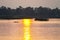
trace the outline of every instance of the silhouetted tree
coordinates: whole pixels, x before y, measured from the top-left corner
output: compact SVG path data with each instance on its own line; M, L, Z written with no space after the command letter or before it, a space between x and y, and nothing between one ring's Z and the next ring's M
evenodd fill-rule
M33 18L34 16L34 12L33 8L29 7L25 8L24 7L23 14L24 16Z
M60 17L59 14L60 16L60 9L56 8L52 10L52 12L51 16L55 18L56 18Z
M35 9L36 10L36 14L37 18L48 18L50 15L51 10L50 12L51 9L49 8L44 7L40 7Z
M24 8L20 6L18 8L14 9L11 9L9 6L8 8L4 6L1 6L0 9L0 19L4 19L5 18L6 19L13 18L11 19L16 18L37 18L41 19L52 18L60 18L60 9L58 8L53 9L45 7L39 6L41 7L34 8L30 7Z

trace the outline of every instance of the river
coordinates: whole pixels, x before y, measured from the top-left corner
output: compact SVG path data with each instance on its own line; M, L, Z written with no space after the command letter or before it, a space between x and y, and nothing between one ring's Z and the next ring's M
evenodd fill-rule
M31 40L60 40L60 19L50 19L50 21L35 21L32 19L33 20L30 28L31 28ZM14 20L0 20L0 40L23 40L23 25L22 20L18 19Z

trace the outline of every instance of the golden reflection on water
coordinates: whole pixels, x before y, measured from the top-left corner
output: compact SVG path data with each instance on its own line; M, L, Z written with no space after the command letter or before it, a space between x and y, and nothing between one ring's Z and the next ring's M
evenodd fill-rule
M31 40L31 36L30 31L31 33L30 29L31 25L31 19L23 19L24 31L24 35L23 40Z

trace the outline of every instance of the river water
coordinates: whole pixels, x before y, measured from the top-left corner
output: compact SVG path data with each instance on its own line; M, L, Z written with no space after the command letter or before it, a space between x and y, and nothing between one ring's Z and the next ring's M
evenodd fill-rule
M31 28L31 40L60 40L60 19L50 19L50 21L35 21L32 19L33 20L30 28ZM0 40L23 40L23 32L24 34L23 30L23 26L24 28L22 20L18 19L14 20L0 20Z

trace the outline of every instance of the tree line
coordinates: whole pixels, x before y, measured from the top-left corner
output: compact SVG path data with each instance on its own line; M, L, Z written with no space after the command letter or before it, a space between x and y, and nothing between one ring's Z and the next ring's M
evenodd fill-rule
M6 19L13 18L17 18L15 19L22 18L28 18L26 17L31 18L60 18L60 9L58 8L53 9L46 7L42 7L42 6L34 8L32 7L28 7L24 8L20 6L19 7L15 9L11 9L10 7L1 6L0 9L0 19L8 18Z

